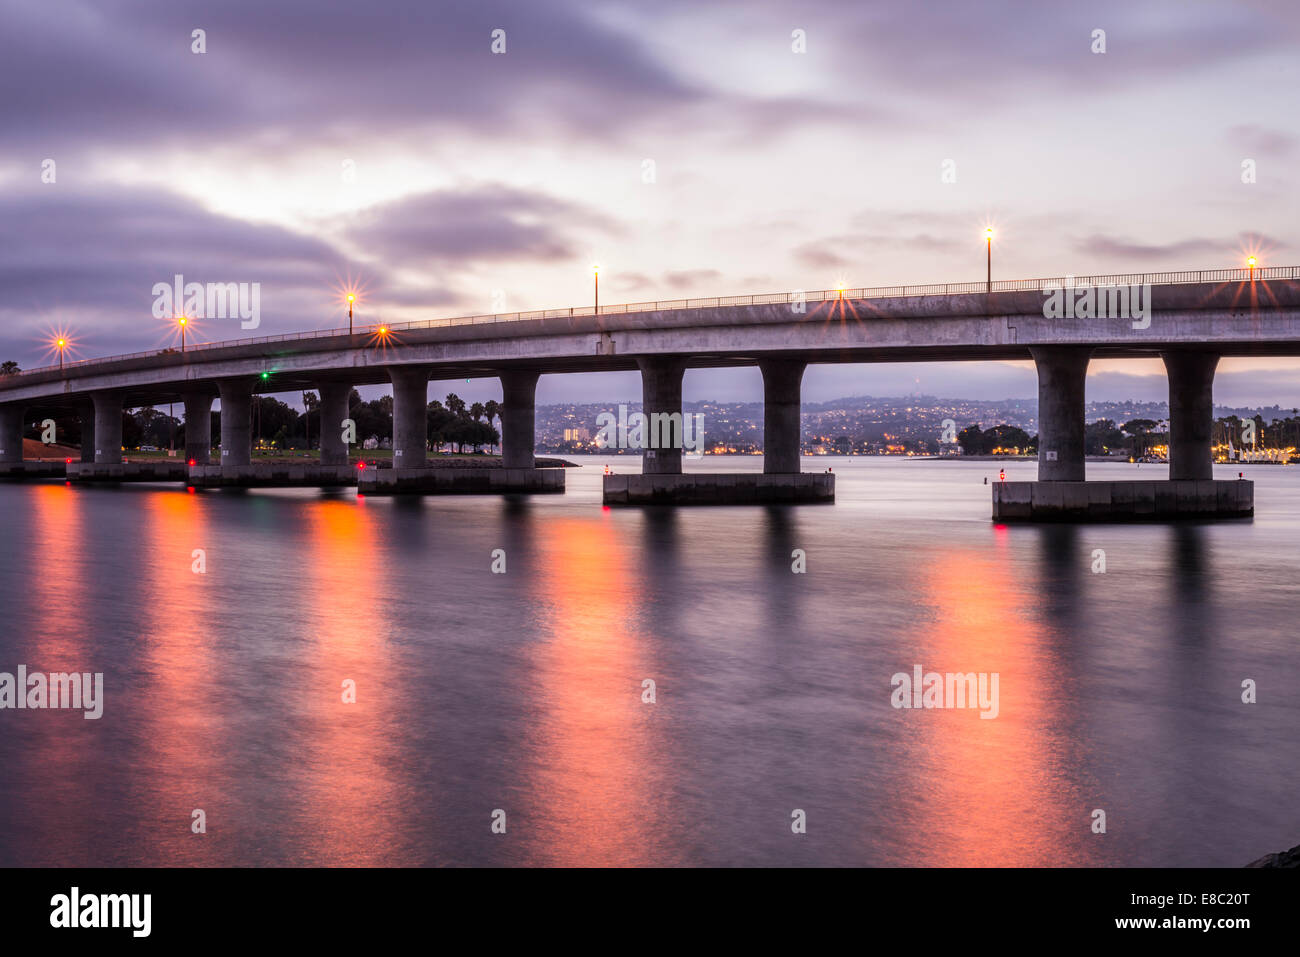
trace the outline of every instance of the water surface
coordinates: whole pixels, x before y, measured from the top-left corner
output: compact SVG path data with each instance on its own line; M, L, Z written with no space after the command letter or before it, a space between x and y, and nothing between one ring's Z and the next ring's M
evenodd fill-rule
M635 458L578 459L564 496L388 499L302 490L191 493L169 487L73 488L60 483L0 485L0 670L103 671L106 708L97 722L70 711L0 711L0 865L394 864L1238 865L1300 842L1294 795L1300 769L1300 642L1296 627L1300 468L1255 467L1257 518L1247 522L1121 526L998 527L988 519L997 463L805 458L805 470L835 469L835 506L607 510L598 503L602 465L636 472ZM982 721L974 710L894 710L890 678L918 663L927 670L999 673L999 717ZM1161 467L1089 464L1090 478L1165 478ZM761 470L761 457L688 461L687 470ZM1034 478L1033 463L1009 463L1008 479ZM1258 682L1259 704L1240 702L1245 678ZM208 833L191 834L193 809L205 810ZM1089 830L1095 808L1107 811L1107 834ZM807 813L807 834L791 833L793 810ZM507 833L491 833L493 810L505 810ZM805 552L807 574L791 573L793 550ZM505 550L506 574L492 574L493 550ZM356 704L341 702L343 681L356 682ZM655 681L656 703L642 703L644 680ZM194 549L205 551L206 573L194 573Z

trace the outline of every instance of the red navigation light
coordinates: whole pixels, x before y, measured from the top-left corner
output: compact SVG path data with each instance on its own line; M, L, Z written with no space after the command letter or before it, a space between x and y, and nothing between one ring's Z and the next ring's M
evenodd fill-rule
M65 464L70 464L72 463L72 459L70 458L66 458L65 460Z
M192 459L188 460L188 465L192 467L197 465L196 464L196 460L195 459Z
M366 466L364 461L362 461L358 463L357 468L360 470L364 470Z

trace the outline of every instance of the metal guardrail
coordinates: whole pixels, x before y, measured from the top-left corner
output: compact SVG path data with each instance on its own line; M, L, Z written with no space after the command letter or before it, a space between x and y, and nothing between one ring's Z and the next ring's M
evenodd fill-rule
M668 300L599 306L599 316L749 305L786 304L829 301L957 295L990 292L1040 291L1068 286L1159 285L1281 279L1300 279L1300 266L1269 267L1128 274L1116 274L1019 280L851 288L739 296ZM554 309L383 324L391 332L512 321L591 316L598 313L593 306ZM185 354L223 348L348 336L346 328L193 344L186 348ZM68 361L63 364L64 371L117 361L180 353L175 347L126 354ZM59 364L24 370L18 376L60 369ZM374 326L353 335L374 335Z

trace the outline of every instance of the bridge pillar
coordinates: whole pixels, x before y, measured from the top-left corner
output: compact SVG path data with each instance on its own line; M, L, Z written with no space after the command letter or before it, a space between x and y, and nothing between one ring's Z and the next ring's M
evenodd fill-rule
M81 428L80 463L93 463L95 459L95 411L93 401L87 400L79 406L78 413Z
M1213 414L1212 389L1214 376L1219 356L1213 353L1179 351L1162 353L1169 385L1170 431L1170 480L1207 480L1213 478L1212 437Z
M0 407L0 464L16 464L23 462L23 419L24 409L21 405L7 404Z
M797 473L801 471L800 447L801 427L801 380L806 367L806 362L793 360L765 360L759 362L764 384L764 473L771 474Z
M221 451L221 466L247 466L251 464L252 422L252 406L253 384L251 380L241 379L228 379L218 381L221 405L220 415Z
M1091 351L1088 347L1066 346L1030 347L1037 367L1039 436L1038 441L1038 481L1085 481L1085 379Z
M122 426L123 402L121 394L109 392L97 392L92 394L94 409L94 435L95 445L94 462L98 464L122 464Z
M502 429L502 464L503 468L526 469L535 469L535 394L539 373L532 371L510 371L499 374L503 392L503 407L500 414Z
M395 366L387 370L393 385L393 468L418 468L427 465L428 396L429 368L422 366Z
M667 357L638 359L643 383L643 397L642 410L646 418L646 444L651 445L651 433L659 431L654 424L656 414L673 416L678 425L676 432L677 447L648 448L643 451L642 474L682 474L682 421L682 382L687 360L680 358Z
M349 448L343 437L344 420L349 419L349 403L352 386L346 382L322 382L319 387L320 401L320 461L322 465L347 465L349 461Z
M213 402L213 395L202 393L185 393L183 397L185 416L185 456L187 462L192 462L196 465L209 465L211 456L211 409Z

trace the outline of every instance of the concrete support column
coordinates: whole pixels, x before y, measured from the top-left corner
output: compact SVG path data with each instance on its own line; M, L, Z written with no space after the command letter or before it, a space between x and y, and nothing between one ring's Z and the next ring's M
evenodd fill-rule
M1162 353L1169 385L1170 433L1170 480L1207 480L1213 478L1212 437L1213 412L1212 393L1213 380L1219 356L1213 353L1181 351Z
M80 407L78 412L81 428L80 463L93 463L95 459L95 411L93 401L87 400Z
M23 420L24 408L19 405L7 404L0 406L0 464L14 464L23 462Z
M1031 347L1038 374L1038 413L1039 427L1038 450L1038 481L1085 481L1085 379L1091 351L1088 347L1066 346Z
M389 367L388 372L393 385L393 468L418 468L427 465L427 420L429 368L421 366Z
M99 392L91 394L94 407L94 433L95 445L94 462L98 464L121 464L123 400L121 394L106 392Z
M675 447L648 448L643 452L642 467L643 474L682 474L681 424L682 402L682 382L687 360L678 358L638 359L643 381L643 399L642 410L646 417L646 444L652 446L651 433L662 431L655 424L657 415L676 416L671 420L679 423L676 435L679 441Z
M320 403L320 461L322 465L347 465L349 461L349 449L343 438L343 423L349 416L349 401L352 387L350 383L324 382L319 385Z
M793 360L764 360L759 363L764 383L764 472L770 474L797 473L801 471L800 447L801 429L801 380L806 367L806 362Z
M500 375L503 393L503 402L500 414L502 430L502 463L504 468L531 469L535 467L535 392L539 373L530 371L508 371Z
M225 466L247 466L251 464L252 420L252 408L253 382L243 379L229 379L218 382L221 405L221 456L220 465Z
M188 393L183 396L185 419L185 453L186 461L199 465L209 465L211 456L211 409L213 402L213 395L202 393Z

